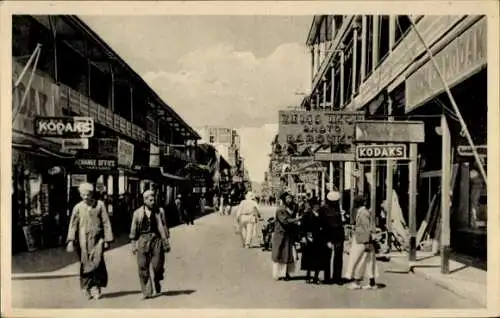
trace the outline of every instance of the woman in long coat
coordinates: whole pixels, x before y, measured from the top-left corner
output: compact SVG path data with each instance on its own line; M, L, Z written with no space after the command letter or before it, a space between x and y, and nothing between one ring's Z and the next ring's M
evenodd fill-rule
M108 283L108 275L104 260L104 250L108 248L108 244L113 241L113 235L110 220L103 202L94 198L94 190L93 185L86 183L82 183L79 188L82 201L76 205L73 209L70 220L67 238L67 251L72 252L76 249L81 262L80 271L80 286L86 298L100 299L101 295L101 288L106 287Z
M290 274L295 271L296 253L294 245L298 234L298 226L300 223L300 218L295 218L293 208L293 198L289 193L284 193L281 197L282 204L278 208L276 214L275 228L272 240L273 277L277 280L283 279L287 281L290 277Z
M315 284L319 284L319 272L325 270L326 266L328 265L327 260L328 247L323 232L323 228L320 216L318 212L320 205L318 201L314 198L309 201L309 206L312 206L305 213L302 219L301 226L301 230L304 241L301 260L301 270L307 271L306 282ZM311 281L311 271L314 271L314 277Z

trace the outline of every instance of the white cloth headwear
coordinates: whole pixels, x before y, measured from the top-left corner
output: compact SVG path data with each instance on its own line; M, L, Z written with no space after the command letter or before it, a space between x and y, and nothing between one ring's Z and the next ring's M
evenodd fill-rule
M154 191L152 190L146 190L143 194L143 198L145 199L149 197L149 196L153 196L154 198Z
M332 201L336 201L340 200L340 193L336 191L330 191L327 195L327 200Z
M94 186L91 184L87 182L84 182L79 185L79 192L81 193L85 193L94 191Z
M247 200L251 200L255 199L255 194L254 196L253 192L249 191L246 195L245 197Z

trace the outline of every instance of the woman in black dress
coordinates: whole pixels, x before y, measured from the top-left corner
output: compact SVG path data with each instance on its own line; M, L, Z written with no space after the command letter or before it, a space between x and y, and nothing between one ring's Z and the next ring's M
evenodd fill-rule
M312 198L309 202L309 209L305 213L302 220L301 229L303 237L303 243L301 263L301 270L307 271L306 280L307 283L319 284L319 272L325 269L326 260L325 258L327 246L322 234L323 233L322 229L321 220L318 213L320 206L320 204L316 198ZM314 272L314 276L311 280L311 272Z

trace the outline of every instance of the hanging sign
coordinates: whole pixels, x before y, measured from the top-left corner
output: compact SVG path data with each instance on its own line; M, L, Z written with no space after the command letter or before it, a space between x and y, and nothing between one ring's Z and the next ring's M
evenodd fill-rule
M127 167L131 168L133 164L134 152L134 145L131 143L122 139L118 139L117 153L118 165L121 166Z
M364 119L364 112L326 111L316 111L294 110L292 111L279 111L279 132L278 136L279 144L284 145L289 143L302 144L315 144L328 146L330 145L351 144L354 137L354 122Z
M41 137L64 138L91 138L94 134L94 123L93 118L87 117L35 117L35 135Z
M87 138L81 138L77 139L63 139L62 142L62 149L63 151L68 150L85 150L89 149L89 139Z
M457 147L457 151L460 156L474 156L473 148L478 153L479 157L486 157L487 155L487 146L485 145L479 145L474 147L474 148L468 145L460 145Z
M160 164L160 148L156 145L152 143L150 143L150 151L149 166L152 167L158 167Z
M484 17L455 39L442 50L436 54L434 58L448 86L453 86L469 77L487 65L487 19ZM408 77L405 84L406 90L406 107L405 111L408 112L419 106L428 100L444 91L444 86L441 79L438 74L432 61L428 61L424 66Z
M76 187L85 182L87 182L87 175L83 174L72 174L71 177L71 187Z
M369 160L398 160L407 159L407 148L405 144L397 144L385 145L376 144L372 145L356 145L356 158L358 161Z
M423 143L425 140L425 136L424 123L420 121L384 121L381 120L377 121L360 121L355 124L356 129L355 140L356 143L363 142L367 143L370 142L407 143Z
M347 162L356 160L355 159L355 157L353 153L316 153L314 157L315 162L316 161L329 161L327 162L334 161L341 161L341 162L345 161Z

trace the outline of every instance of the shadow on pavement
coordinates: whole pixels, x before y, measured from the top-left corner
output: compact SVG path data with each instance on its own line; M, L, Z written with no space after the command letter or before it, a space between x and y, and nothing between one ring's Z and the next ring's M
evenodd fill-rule
M103 299L108 298L116 298L131 295L140 294L141 292L140 290L137 290L133 291L123 291L107 293L103 293L102 296Z
M186 295L190 295L196 292L196 290L172 290L170 291L163 292L162 291L161 296L175 296Z
M36 275L32 275L33 273L30 273L25 276L22 274L17 274L17 276L16 277L12 277L13 280L38 280L51 279L49 280L56 279L62 279L70 277L77 277L80 275L78 274L68 274L48 275L44 275L39 273L35 273Z
M123 291L108 293L103 294L102 297L103 299L108 298L117 298L126 296L131 295L137 295L141 294L141 290L135 290L133 291ZM166 291L153 298L155 298L163 296L175 296L186 295L190 295L196 292L196 290L174 290L170 291Z
M65 247L61 245L61 247L42 249L32 252L24 252L16 254L12 256L12 274L24 274L49 273L61 269L78 261L78 257L76 253L70 253L66 252ZM115 240L110 246L109 251L120 247L129 243L128 233L120 233L116 235ZM195 219L203 218L215 212L214 208L207 207L205 211L196 216ZM170 227L174 228L180 224L175 224ZM37 278L46 278L40 276Z

